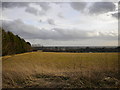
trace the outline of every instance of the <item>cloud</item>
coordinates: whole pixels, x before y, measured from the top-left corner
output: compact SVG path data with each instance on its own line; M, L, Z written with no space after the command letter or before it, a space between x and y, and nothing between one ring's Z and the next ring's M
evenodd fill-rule
M91 6L90 8L89 6L89 13L92 14L99 14L106 13L110 11L114 11L115 10L115 6L113 2L96 2L92 5Z
M2 6L3 10L6 9L18 7L22 7L21 8L25 7L27 9L25 11L31 14L38 15L45 15L45 12L51 8L48 2L2 2ZM38 6L36 7L40 6L38 7L42 9L40 11L38 8L34 8L34 6ZM33 5L33 7L32 7L29 5Z
M39 2L12 2L8 2L4 3L3 1L4 5L3 6L4 10L2 11L3 15L1 19L1 20L5 20L3 22L3 26L5 30L8 30L20 36L26 40L29 39L40 39L44 41L50 40L54 41L58 41L59 46L59 42L60 40L63 44L65 42L69 42L70 40L70 44L76 44L72 41L80 42L81 44L88 45L89 45L90 42L93 46L95 41L98 46L100 41L102 45L106 45L104 43L108 42L114 43L113 40L117 42L117 39L115 39L119 36L116 34L118 29L117 27L118 21L114 18L117 18L117 7L115 11L114 12L115 7L113 3L111 2L84 2L65 2L59 3ZM115 32L109 32L113 30ZM89 39L93 41L93 42L89 41ZM85 42L81 43L81 41ZM10 21L5 21L8 20ZM40 42L35 42L38 43Z
M79 11L84 9L86 7L87 3L85 2L71 2L70 4L72 8Z
M81 11L86 12L90 14L100 14L107 13L111 11L115 11L116 7L116 5L112 2L71 2L70 4L72 8L78 11Z
M117 34L113 32L106 33L93 31L88 31L90 30L87 31L79 29L68 29L54 28L54 32L58 32L61 36L59 39L65 40L69 40L82 39L84 40L89 39L99 39L112 40L116 40L117 38Z
M36 4L40 6L42 9L46 10L50 9L49 3L47 2L2 2L2 7L4 8L8 8L21 7L26 7L30 5L28 4L32 4L30 3L35 4Z
M0 9L2 6L2 2L0 0Z
M64 17L61 12L60 14L59 12L58 17L63 18L64 18Z
M37 15L38 15L38 10L32 7L28 7L28 9L27 7L25 11L32 14Z
M120 17L120 12L118 13L114 13L111 15L117 19L119 19Z
M3 9L8 8L21 7L27 7L29 3L30 2L2 2L2 7Z
M91 39L112 40L116 40L117 38L117 34L113 32L105 33L101 32L89 31L88 29L88 31L77 29L72 29L56 28L49 29L41 28L41 29L31 25L25 24L23 21L19 20L15 20L13 21L3 21L3 25L2 25L5 30L13 32L15 34L20 36L25 39L37 39L50 40L48 39L55 40L65 41L69 40L67 41L72 40L84 40Z
M35 27L30 25L28 25L24 23L23 22L22 20L18 19L19 20L9 21L2 21L2 26L6 31L10 31L17 35L18 35L24 38L34 38L35 34L39 32L35 32L40 30Z
M37 15L45 15L47 11L51 8L49 5L49 3L45 2L39 2L37 3L30 3L28 7L27 7L25 11L32 14Z
M48 2L40 2L36 3L38 5L44 10L46 11L50 9L51 8Z
M53 19L49 19L47 20L50 25L55 25L55 23Z

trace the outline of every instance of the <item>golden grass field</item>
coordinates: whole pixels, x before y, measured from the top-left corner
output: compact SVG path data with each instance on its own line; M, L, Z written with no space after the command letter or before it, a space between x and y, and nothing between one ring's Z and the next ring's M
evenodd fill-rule
M118 53L65 53L45 52L31 52L29 53L19 54L15 55L7 56L2 57L3 73L3 88L77 88L96 87L102 87L107 88L105 87L114 88L120 87L120 83L118 69Z

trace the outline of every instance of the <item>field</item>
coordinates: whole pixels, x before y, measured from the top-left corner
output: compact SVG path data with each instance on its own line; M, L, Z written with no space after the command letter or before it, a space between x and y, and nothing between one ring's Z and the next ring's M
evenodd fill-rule
M118 53L67 53L39 52L32 52L28 53L20 54L15 55L7 56L2 57L3 71L3 88L79 88L94 87L115 88L120 87L120 77L118 71Z

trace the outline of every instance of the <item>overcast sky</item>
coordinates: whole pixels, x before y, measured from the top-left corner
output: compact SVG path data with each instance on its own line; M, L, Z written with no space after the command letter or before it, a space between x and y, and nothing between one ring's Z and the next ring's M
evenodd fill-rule
M1 21L2 19L2 25L4 29L8 31L8 30L30 42L32 44L40 44L45 46L55 45L78 46L117 46L118 44L118 3L112 2L36 2L38 3L32 2L2 2L2 18L0 18Z

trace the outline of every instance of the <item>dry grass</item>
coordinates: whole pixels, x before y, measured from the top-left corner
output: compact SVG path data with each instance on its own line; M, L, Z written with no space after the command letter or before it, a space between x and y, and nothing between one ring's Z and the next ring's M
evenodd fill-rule
M27 53L9 56L5 56L2 58L3 66L3 87L6 88L14 88L21 87L25 88L29 87L39 88L43 87L54 88L70 88L89 87L119 87L120 83L118 72L118 53L62 53L42 52L29 52L31 53Z

